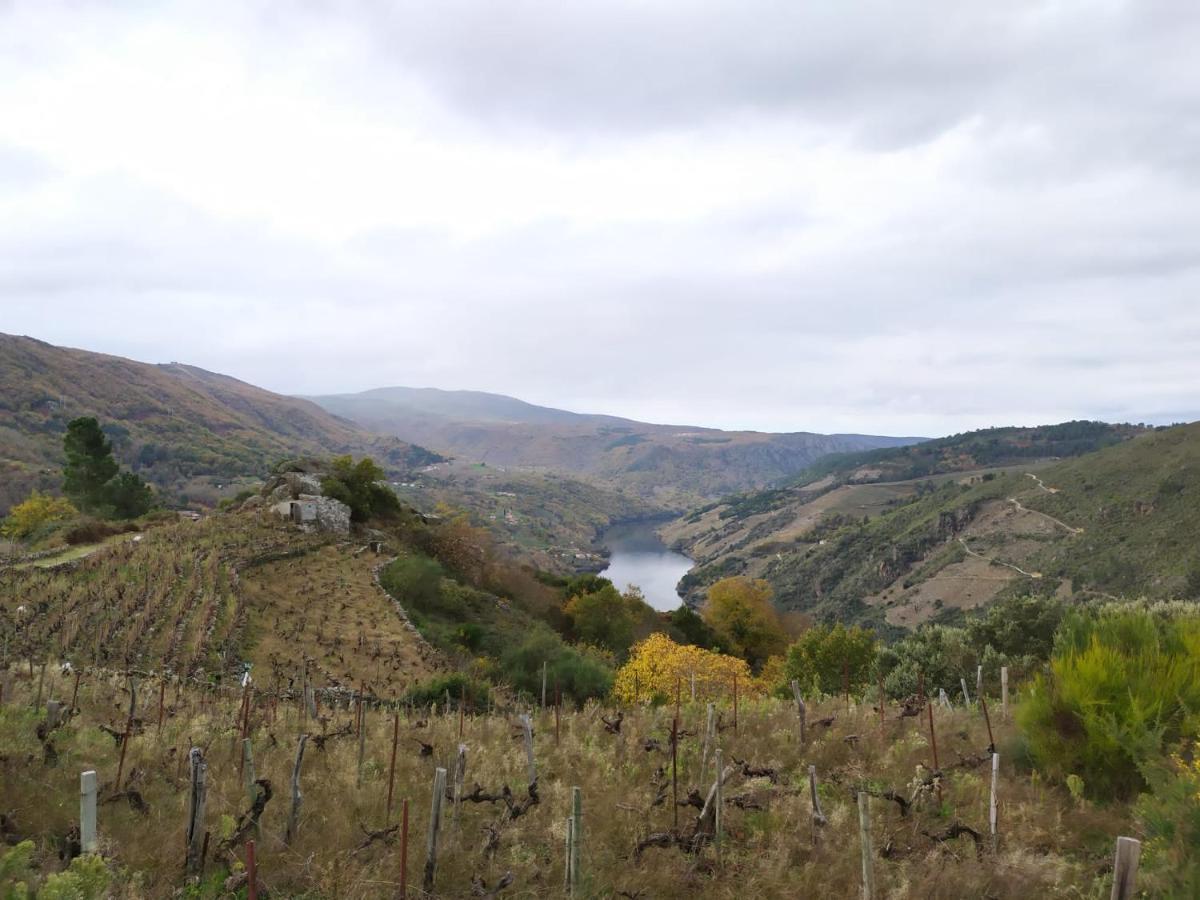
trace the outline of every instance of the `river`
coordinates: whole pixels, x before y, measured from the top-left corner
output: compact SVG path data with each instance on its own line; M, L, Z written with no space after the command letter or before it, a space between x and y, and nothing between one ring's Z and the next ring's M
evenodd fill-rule
M617 588L622 591L630 584L637 585L642 591L648 604L658 611L673 611L683 603L676 591L676 584L693 565L693 560L668 548L654 531L658 523L650 521L618 524L607 529L602 536L601 541L610 551L609 565L599 575L612 581Z

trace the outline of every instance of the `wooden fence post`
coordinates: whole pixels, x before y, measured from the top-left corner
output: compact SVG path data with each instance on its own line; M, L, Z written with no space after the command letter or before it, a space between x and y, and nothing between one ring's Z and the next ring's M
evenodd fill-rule
M246 846L246 870L248 878L247 887L247 900L257 900L258 895L257 886L257 870L255 848L255 841L252 839L247 841Z
M931 744L935 776L937 779L939 804L941 803L942 797L941 780L934 723L933 704L927 705L930 738Z
M976 697L982 697L983 691L983 669L982 665L978 665L976 675Z
M189 815L187 831L187 870L189 874L198 873L203 865L204 847L204 830L203 826L205 811L207 766L203 758L203 752L200 748L192 747L189 754L191 774L191 786L189 802Z
M409 801L407 797L402 801L402 813L400 855L400 900L405 900L407 893L407 870L409 826Z
M984 695L980 692L978 699L985 719L989 740L989 752L994 752L995 748L995 744L987 704Z
M714 843L718 864L721 864L721 838L723 818L723 751L719 748L715 750L716 789L714 815Z
M870 794L862 790L858 795L859 827L862 858L862 897L866 900L875 900L875 883L873 865L873 857L870 832Z
M37 687L36 697L32 706L35 710L41 707L47 663L47 661L44 657L39 672Z
M385 827L390 826L390 814L392 806L396 758L399 730L399 714L397 711L394 716L393 741L391 751L391 759L389 767L388 790L386 805L385 822Z
M1008 717L1008 667L1001 667L1001 686L1002 714L1006 722Z
M733 676L733 728L735 735L738 733L738 681L736 671Z
M427 857L424 870L423 888L426 893L432 893L434 884L437 860L438 832L440 827L447 772L445 768L438 767L435 772L427 837Z
M299 817L302 804L302 795L300 787L300 778L302 762L309 735L305 733L299 736L296 756L291 781L291 803L285 835L285 844L291 844L298 830Z
M671 737L672 775L672 791L673 825L674 830L678 834L678 816L679 812L678 795L678 769L677 765L678 757L678 741L679 717L677 712L672 722Z
M571 831L572 841L571 864L571 878L572 892L576 891L579 886L581 869L582 815L582 808L581 789L575 785L572 789L572 822Z
M964 698L964 706L971 706L971 701L966 682L964 677L960 677L961 687Z
M467 744L459 743L453 779L454 820L457 827L459 819L459 811L462 801L464 786L467 752Z
M255 780L255 773L252 749L252 740L247 736L242 742L242 763L244 784L248 802L252 807L256 796Z
M998 816L997 793L999 766L999 753L992 752L992 772L989 805L989 823L993 853L998 849Z
M817 785L816 769L815 765L809 765L808 771L810 791L811 815L814 826L823 826L827 824L828 820L823 814L819 800ZM816 832L814 827L814 841Z
M848 660L843 659L843 689L845 697L845 704L848 712L850 708L850 684Z
M806 741L806 706L803 700L800 689L798 680L794 679L791 682L791 688L796 705L799 721L799 739L802 746Z
M543 660L542 673L541 696L541 708L545 711L547 700L547 662Z
M1111 900L1131 900L1135 896L1136 884L1136 877L1140 855L1141 844L1137 839L1121 836L1117 838L1115 858L1113 886L1111 894Z
M361 789L362 785L362 776L365 752L366 730L366 721L367 710L360 697L359 706L358 754L357 759L356 788Z
M531 721L528 715L522 715L521 722L523 728L525 749L526 750L528 783L531 785L537 780L537 776L534 752Z
M80 780L80 841L81 849L84 854L95 853L98 847L97 828L97 773L93 770L88 770L81 773Z
M707 716L704 741L702 751L702 764L700 776L701 783L703 784L707 768L707 763L714 737L715 707L710 701L707 705Z
M569 896L573 890L571 863L573 852L573 818L568 816L565 822L565 849L564 872L564 892Z

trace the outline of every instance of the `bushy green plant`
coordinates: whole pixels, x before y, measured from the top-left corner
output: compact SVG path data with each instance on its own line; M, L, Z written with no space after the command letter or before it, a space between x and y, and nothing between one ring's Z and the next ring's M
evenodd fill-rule
M448 691L452 704L457 705L465 695L468 704L478 709L487 707L490 696L490 687L485 683L471 678L461 673L452 673L420 682L408 690L402 698L402 702L422 706L434 703L444 704Z
M844 677L848 675L850 691L859 691L870 683L877 650L877 639L873 632L856 626L849 627L839 623L833 625L820 625L809 629L787 649L785 673L788 680L797 679L805 691L815 687L828 695L843 691Z
M28 895L28 883L31 877L30 865L35 847L33 841L26 840L17 844L0 855L0 896L6 900L24 900Z
M520 643L512 647L501 656L501 667L505 678L517 689L537 696L541 688L541 675L543 662L547 667L547 675L551 689L557 684L565 698L581 703L588 698L606 696L611 688L613 676L612 667L597 653L570 646L546 626L536 625Z
M952 692L961 678L974 673L979 655L970 642L965 628L941 625L926 625L897 643L880 651L878 662L880 670L885 675L884 688L886 693L894 698L915 695L923 677L925 694L936 694L938 687Z
M442 596L442 581L444 573L439 563L425 556L415 554L395 560L380 572L380 582L386 591L407 607L423 610L437 610Z
M99 900L104 897L110 882L110 874L103 859L96 855L87 855L74 858L66 872L49 875L37 894L38 900Z
M363 522L376 517L393 517L400 512L400 503L395 493L384 482L386 474L372 459L365 457L355 463L350 455L336 457L331 461L329 472L322 480L322 490L325 494L350 506L352 521Z
M1073 774L1083 778L1089 798L1102 801L1127 798L1146 787L1146 769L1161 759L1166 746L1195 733L1200 711L1200 617L1193 612L1163 618L1140 606L1092 613L1074 613L1063 620L1048 676L1036 676L1026 701L1018 708L1018 718L1037 766L1060 781Z

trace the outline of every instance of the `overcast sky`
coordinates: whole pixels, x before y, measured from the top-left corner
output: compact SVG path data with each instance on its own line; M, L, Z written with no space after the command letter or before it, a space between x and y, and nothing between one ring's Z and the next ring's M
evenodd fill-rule
M0 0L0 331L156 362L182 360L286 393L344 392L395 384L491 390L570 409L720 427L937 435L981 426L1086 417L1153 422L1200 418L1200 9L1193 0L774 2L510 2L70 3Z

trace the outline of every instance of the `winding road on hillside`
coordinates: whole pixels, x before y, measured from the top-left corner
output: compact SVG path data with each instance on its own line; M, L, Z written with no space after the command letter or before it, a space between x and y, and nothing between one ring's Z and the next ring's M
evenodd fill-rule
M1030 513L1046 519L1073 534L1079 534L1083 533L1083 528L1075 528L1056 518L1040 511L1028 508L1021 504L1017 499L1011 497L1006 500L1015 506L1017 510Z
M1013 564L991 557L986 556L971 549L963 538L959 536L958 541L962 546L968 555L984 560L992 564L1009 568L1026 577L1035 579L1039 579L1043 577L1040 572L1029 572Z

